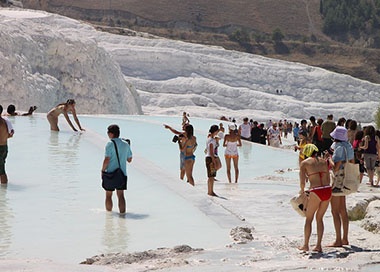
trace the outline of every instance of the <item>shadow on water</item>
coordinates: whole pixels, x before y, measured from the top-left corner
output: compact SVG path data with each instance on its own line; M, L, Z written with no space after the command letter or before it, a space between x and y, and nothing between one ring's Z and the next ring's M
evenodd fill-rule
M28 187L19 184L9 183L7 184L1 184L0 187L5 190L10 191L18 192L23 191ZM15 181L12 180L12 182L17 182L17 180Z
M121 216L125 216L123 217L127 219L142 220L148 218L149 216L148 214L144 214L132 213L129 212L123 215L119 215Z

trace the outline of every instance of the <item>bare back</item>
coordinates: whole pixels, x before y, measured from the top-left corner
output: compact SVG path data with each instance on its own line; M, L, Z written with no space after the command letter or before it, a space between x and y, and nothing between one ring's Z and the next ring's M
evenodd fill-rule
M50 110L47 115L50 116L58 117L61 114L65 112L66 112L66 105L64 104L59 104L59 105Z
M0 145L7 145L7 141L9 137L8 127L5 120L4 119L0 117Z
M226 146L227 144L227 142L238 142L238 146L241 146L241 142L240 137L238 134L229 134L225 135L223 146Z
M330 185L330 176L328 167L327 162L326 160L316 157L310 157L301 162L300 169L300 175L303 175L308 178L308 179L310 183L310 187L313 188L321 186L325 186Z

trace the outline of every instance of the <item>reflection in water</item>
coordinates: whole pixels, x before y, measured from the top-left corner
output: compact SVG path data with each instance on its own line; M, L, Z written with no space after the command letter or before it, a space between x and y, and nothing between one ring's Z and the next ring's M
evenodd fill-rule
M69 206L73 208L80 202L79 191L82 187L80 180L83 170L80 166L80 162L84 160L79 154L80 148L81 133L59 132L51 131L50 138L48 145L48 161L49 166L47 170L49 179L49 184L48 188L52 191L52 194L56 200L56 207L57 211L64 211ZM62 194L66 196L66 198L62 198Z
M118 252L125 252L128 247L128 241L129 235L127 229L126 222L127 222L126 218L126 214L122 215L116 213L106 212L104 232L103 233L103 244L107 253Z
M30 126L32 127L30 128L36 128L38 123L37 122L37 118L35 118L32 114L31 116L27 116L23 118L28 118Z
M81 139L81 133L75 134L70 134L59 132L51 131L50 142L48 148L49 162L52 167L50 169L52 178L60 178L64 177L68 180L65 181L78 182L78 176L77 174L79 170L79 159L80 159L78 155L80 139Z
M9 221L13 216L12 211L8 206L8 199L6 195L7 191L7 185L1 185L0 188L0 257L3 257L7 255L7 252L12 242L12 239L11 224Z
M243 159L246 161L250 161L250 157L252 148L252 144L250 143L245 142L247 141L242 140L242 145L240 150L243 156Z

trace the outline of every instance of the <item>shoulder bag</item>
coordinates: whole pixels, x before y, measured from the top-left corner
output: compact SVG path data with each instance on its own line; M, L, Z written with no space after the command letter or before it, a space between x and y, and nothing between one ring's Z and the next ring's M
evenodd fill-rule
M346 161L344 164L343 169L338 170L333 177L333 186L332 196L344 196L353 193L357 192L360 184L360 177L359 164L355 164L348 161L347 151L345 147L346 157Z
M120 167L120 163L118 151L115 141L111 140L114 144L118 161L119 166L115 171L111 172L107 172L103 171L102 174L102 186L106 191L121 190L126 190L127 188L127 175L126 177Z

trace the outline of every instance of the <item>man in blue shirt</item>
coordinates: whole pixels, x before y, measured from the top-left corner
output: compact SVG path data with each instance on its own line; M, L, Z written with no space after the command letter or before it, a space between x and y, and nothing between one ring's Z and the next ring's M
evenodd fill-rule
M112 172L119 168L121 169L125 176L127 176L127 171L126 162L130 163L132 160L132 152L129 143L123 139L119 138L120 134L120 129L118 125L109 125L107 132L108 136L111 141L106 144L105 151L105 156L102 167L102 173L105 172L111 173ZM105 205L107 211L112 211L113 204L112 199L113 191L116 189L118 200L118 204L120 213L125 213L126 209L125 199L124 194L124 190L126 190L127 180L120 187L114 188L105 188L106 192L106 196ZM118 152L119 160L118 159L116 152ZM116 143L117 150L114 148Z

